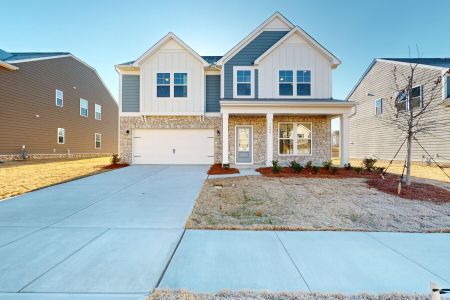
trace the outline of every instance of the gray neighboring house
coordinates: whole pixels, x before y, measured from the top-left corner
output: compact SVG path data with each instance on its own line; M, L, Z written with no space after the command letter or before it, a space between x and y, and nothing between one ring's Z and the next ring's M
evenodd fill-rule
M380 58L373 61L346 99L356 103L354 114L350 118L350 158L359 159L366 157L373 157L384 160L391 160L404 140L396 128L382 120L386 113L387 101L394 101L396 93L393 71L395 67L397 74L410 74L410 63L418 65L415 73L418 95L418 100L422 106L424 99L429 96L431 85L429 80L436 80L439 76L443 76L442 85L436 101L441 101L441 108L427 118L430 120L449 120L446 124L430 134L418 136L419 141L435 160L442 163L450 163L450 81L448 72L450 68L450 58L422 58L418 59L402 58ZM413 160L417 162L425 162L429 160L429 156L416 143L412 143ZM398 160L403 161L406 155L406 146L398 156Z
M106 87L94 68L88 65L69 53L65 52L8 52L0 49L0 159L13 159L18 158L23 145L31 158L80 157L89 157L109 155L118 151L118 105Z

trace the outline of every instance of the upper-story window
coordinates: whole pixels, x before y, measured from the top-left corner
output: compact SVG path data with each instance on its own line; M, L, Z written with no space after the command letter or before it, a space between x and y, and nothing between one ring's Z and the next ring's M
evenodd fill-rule
M98 104L95 104L95 119L97 120L101 120L102 114L102 106Z
M446 76L445 79L446 79L445 90L445 98L447 98L445 99L450 98L450 76Z
M289 70L280 70L279 73L279 95L282 96L292 96L293 94L293 71Z
M57 90L55 92L55 105L61 107L63 107L63 91Z
M157 73L157 97L170 97L170 73Z
M423 107L423 97L422 86L421 85L417 86L416 86L411 89L411 97L409 100L409 96L407 91L402 91L398 93L397 92L396 99L397 103L396 103L398 112L399 111L408 111L416 108L420 108Z
M187 73L174 73L174 97L187 97Z
M375 102L375 114L377 115L381 115L383 111L382 100L383 99L376 99Z
M235 67L234 72L234 97L241 98L252 98L254 95L254 86L253 88L254 72L251 67Z
M88 101L84 99L80 99L80 115L86 117L88 117Z
M307 70L298 70L297 73L297 96L310 96L311 94L311 71Z

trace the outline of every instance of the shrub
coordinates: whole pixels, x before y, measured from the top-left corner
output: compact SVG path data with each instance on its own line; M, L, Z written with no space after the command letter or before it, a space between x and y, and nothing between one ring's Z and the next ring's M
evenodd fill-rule
M375 164L377 161L377 159L371 158L364 158L363 163L362 161L365 170L370 171L374 170Z
M315 166L315 165L311 167L312 172L313 174L317 174L320 169L320 167L319 166Z
M331 166L329 169L332 174L335 175L337 173L338 169L339 168L335 166Z
M273 160L272 163L272 171L273 173L277 173L281 172L282 168L279 164L279 161L277 160Z
M349 164L345 164L344 167L346 170L351 170L353 168L351 164L352 163L347 163Z
M312 167L313 162L310 160L306 163L306 168L309 169L313 168Z
M354 168L354 169L358 175L359 174L362 172L363 168L359 166L355 167Z
M324 161L322 164L323 167L329 170L331 170L331 169L333 166L332 160L327 160L328 161Z
M385 168L386 167L374 167L374 171L379 174L382 174L384 172Z
M225 169L230 169L230 164L228 163L226 164L222 164L222 168Z
M120 164L118 163L122 160L121 159L118 154L113 154L111 158L111 164L115 165Z
M301 164L294 160L289 162L290 167L296 172L298 173L302 171L304 168Z

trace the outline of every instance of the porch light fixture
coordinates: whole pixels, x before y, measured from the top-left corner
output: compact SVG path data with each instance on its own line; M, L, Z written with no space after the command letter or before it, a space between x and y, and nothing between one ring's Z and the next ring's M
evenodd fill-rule
M217 130L217 136L220 136L220 130Z

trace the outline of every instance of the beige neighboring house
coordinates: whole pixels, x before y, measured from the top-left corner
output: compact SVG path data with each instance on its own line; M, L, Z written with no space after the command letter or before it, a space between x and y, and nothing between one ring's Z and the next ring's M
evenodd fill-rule
M434 132L417 136L418 140L435 160L442 163L450 163L450 81L448 72L450 68L450 58L422 58L418 59L400 58L385 58L374 60L346 99L356 103L355 111L350 118L350 158L361 159L365 157L373 157L384 160L391 160L405 138L397 129L383 121L387 113L388 101L394 101L397 92L393 72L395 67L399 83L404 84L401 80L410 73L410 63L418 65L415 72L416 84L414 92L417 96L411 102L405 101L406 109L414 109L413 105L423 105L423 101L430 98L431 81L437 79L442 76L442 82L435 101L440 102L440 108L422 121L439 120L439 125ZM412 159L416 162L425 162L430 161L430 157L420 147L417 143L413 142L412 147ZM403 161L406 155L406 145L399 154L396 160Z
M332 99L332 71L342 63L335 56L299 27L293 24L277 11L223 56L201 56L173 33L169 33L134 61L116 65L119 76L120 136L120 154L127 161L134 164L208 164L217 163L243 165L271 165L273 159L285 163L293 159L304 163L310 160L317 164L331 158L331 118L341 116L341 160L344 164L348 159L348 117L353 106L351 102ZM205 43L211 43L214 37L205 38Z
M88 65L69 53L65 52L8 52L0 49L0 159L18 159L23 146L30 158L91 157L109 155L118 151L118 106L94 68Z

